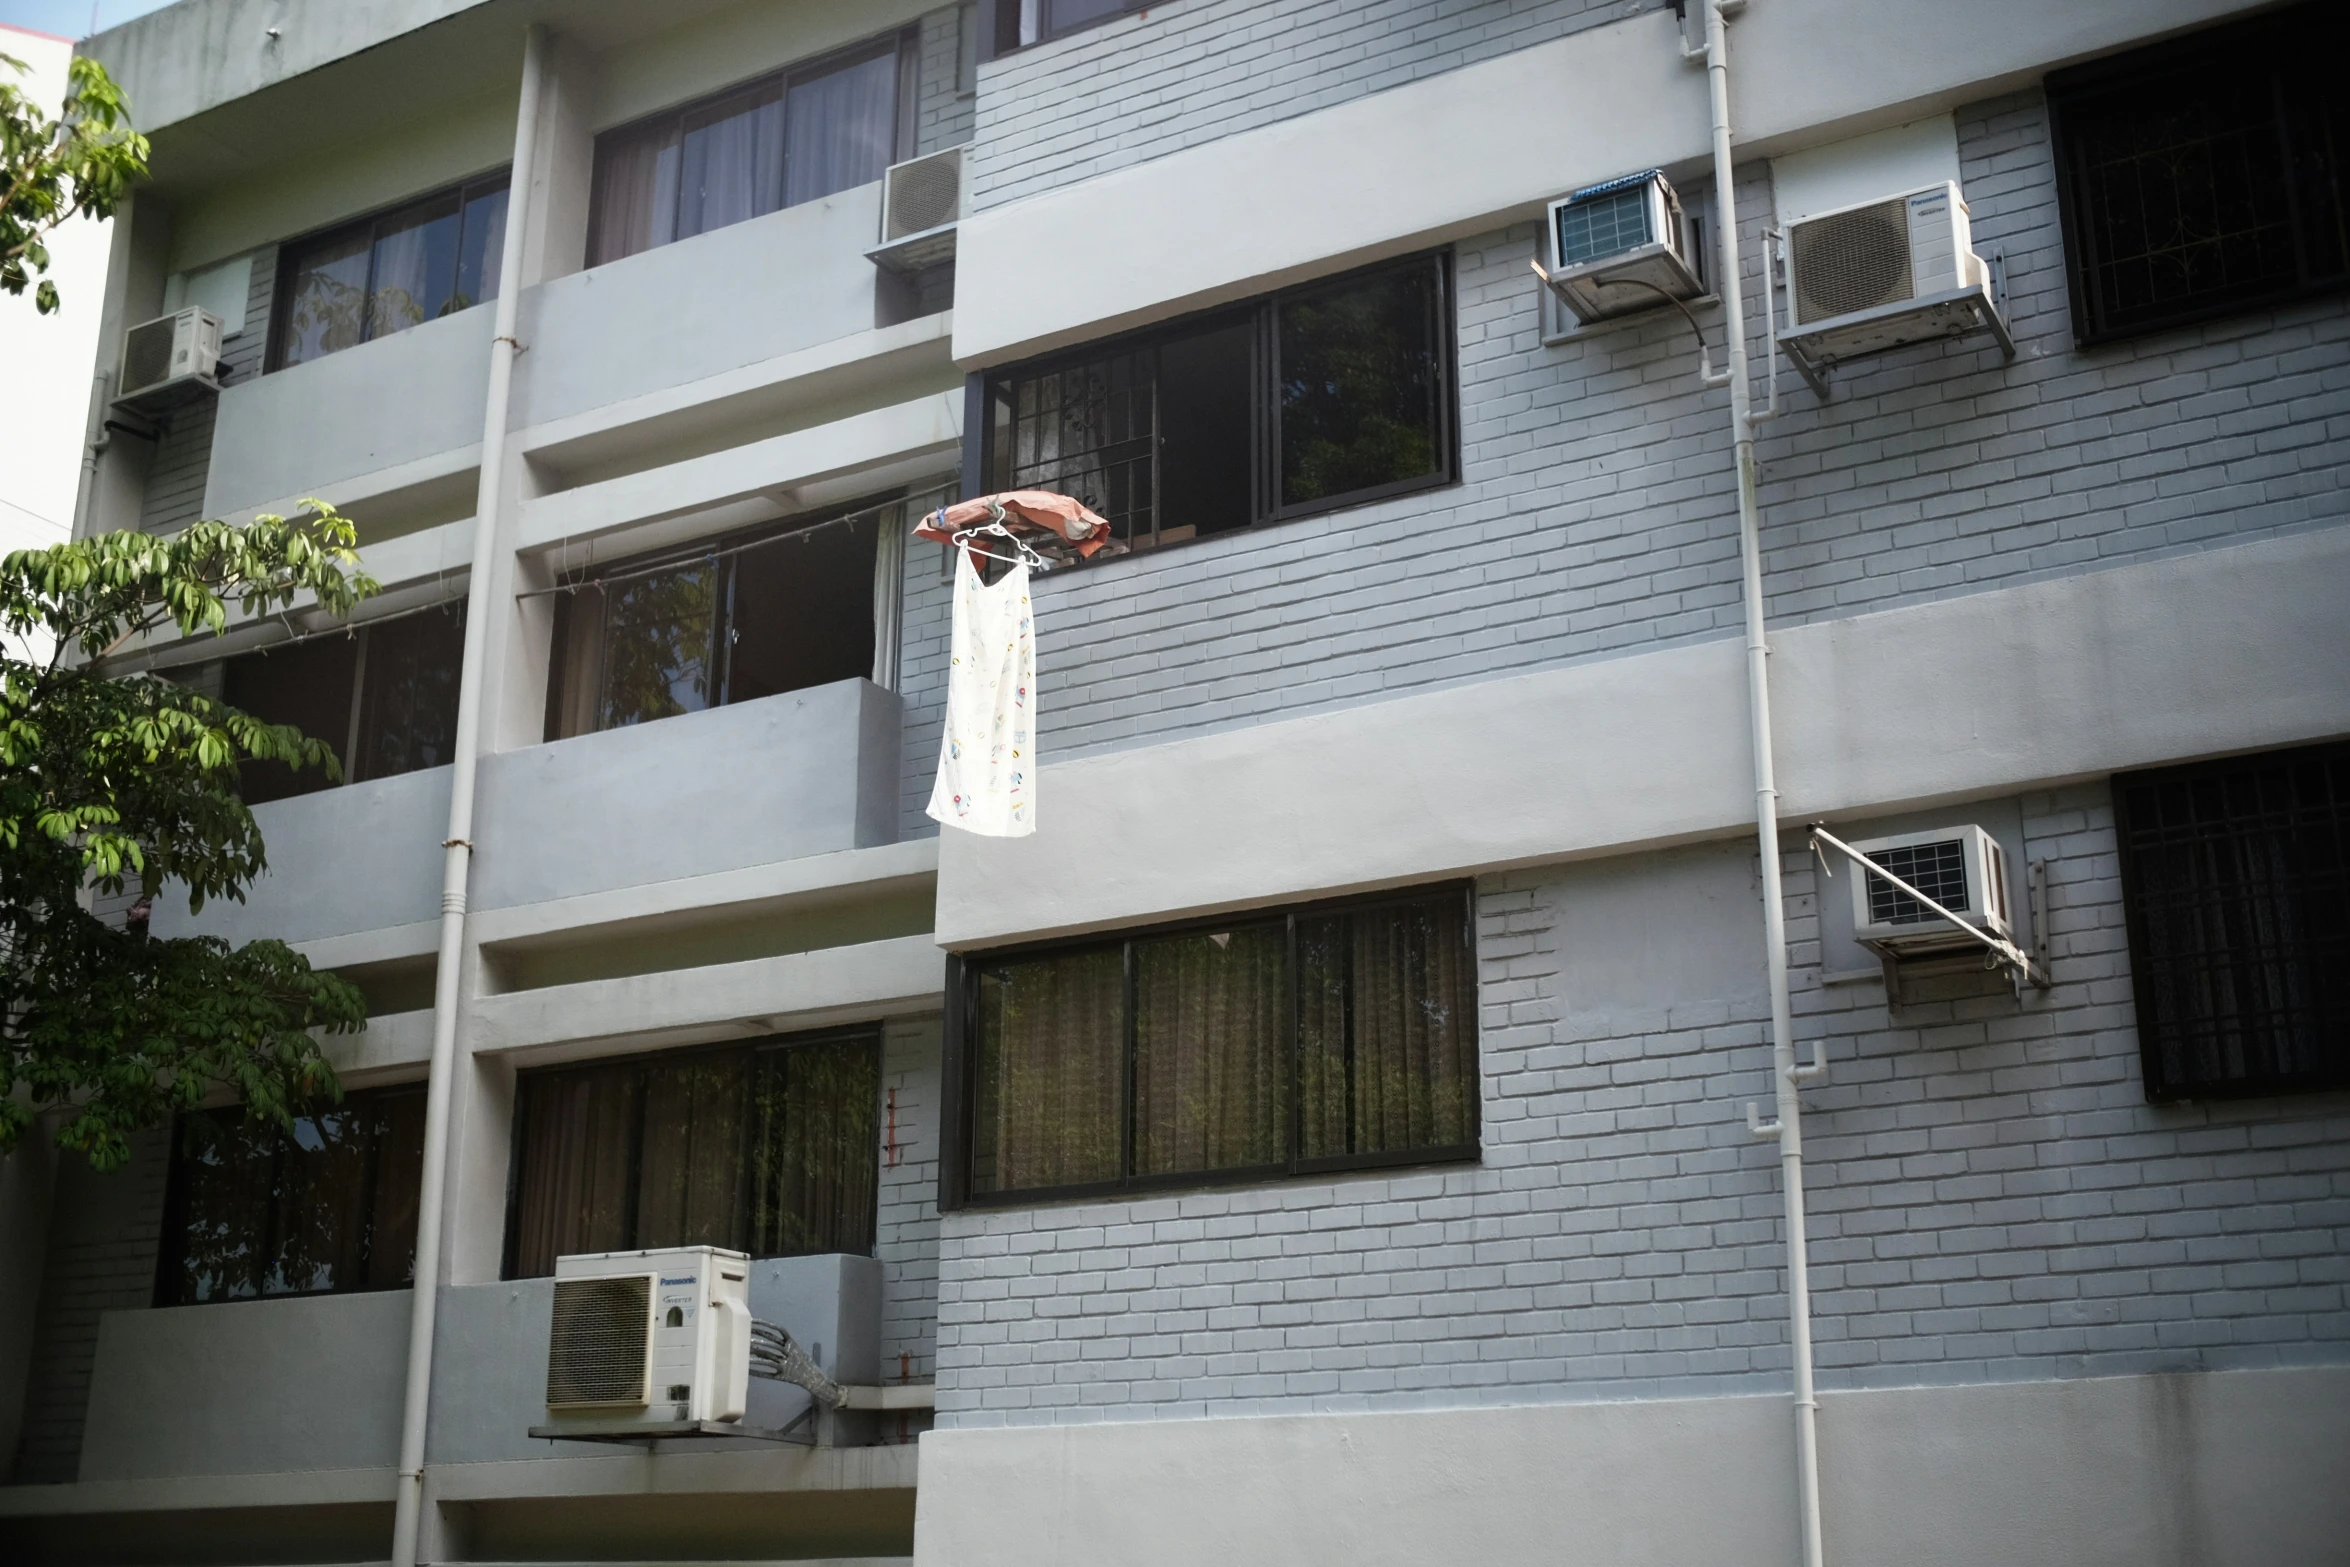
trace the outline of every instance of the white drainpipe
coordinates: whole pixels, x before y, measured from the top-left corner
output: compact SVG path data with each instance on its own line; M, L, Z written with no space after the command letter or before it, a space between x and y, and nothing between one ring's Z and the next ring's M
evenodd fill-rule
M540 92L547 50L546 29L534 23L527 32L490 358L453 765L452 793L444 851L444 882L405 1398L397 1477L392 1567L414 1567L417 1563L437 1297L442 1265L443 1219L448 1188L449 1134L472 825L487 644L493 618L507 606L512 559L502 540L499 516L524 238L529 219Z
M1783 1180L1802 1553L1803 1567L1823 1567L1801 1132L1800 1082L1825 1070L1816 1050L1813 1065L1799 1067L1793 1041L1767 666L1768 656L1759 543L1759 504L1754 448L1757 417L1752 406L1743 321L1740 263L1732 163L1726 16L1743 8L1744 0L1704 0L1705 62L1710 91L1717 230L1720 237L1720 285L1737 475L1751 752L1764 912L1776 1117L1764 1124L1748 1106L1749 1127L1778 1140ZM1767 316L1773 305L1766 287L1763 305Z

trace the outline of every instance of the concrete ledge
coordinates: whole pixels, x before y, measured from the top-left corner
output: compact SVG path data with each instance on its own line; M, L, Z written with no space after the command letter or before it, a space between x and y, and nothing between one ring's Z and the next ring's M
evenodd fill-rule
M194 1476L154 1479L87 1480L69 1484L0 1486L0 1517L66 1517L82 1515L391 1502L395 1496L395 1471L389 1463L381 1467Z
M1110 1560L1137 1567L1215 1562L1231 1567L1421 1567L1424 1563L1572 1561L1582 1567L1733 1567L1797 1559L1792 1421L1786 1397L1727 1398L934 1431L922 1436L923 1482L917 1501L916 1561L926 1567L1070 1567ZM2193 1567L2216 1562L2305 1567L2337 1563L2350 1520L2350 1367L2294 1371L2215 1373L1822 1394L1821 1422L1824 1533L1831 1561L1927 1567L2038 1564L2054 1567Z
M434 1465L428 1474L435 1498L449 1502L501 1498L753 1492L914 1489L918 1470L918 1449L912 1445L847 1448L778 1448L710 1453L661 1452L650 1460L643 1454Z
M1470 684L1156 745L1053 762L1048 730L1036 836L1006 840L947 833L940 843L938 942L959 948L1752 832L1743 644L1726 639ZM2350 525L1779 630L1770 660L1782 821L1893 810L2040 787L2188 757L2322 739L2350 732Z
M466 1036L474 1053L529 1052L532 1064L605 1053L617 1042L639 1049L847 1022L939 1009L943 983L942 956L930 936L909 936L884 941L476 998L470 1005Z

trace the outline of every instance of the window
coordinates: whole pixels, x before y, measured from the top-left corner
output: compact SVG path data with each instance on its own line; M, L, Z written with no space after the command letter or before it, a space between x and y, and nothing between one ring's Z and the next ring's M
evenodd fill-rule
M1146 8L1151 0L981 0L988 10L983 35L989 40L991 56L1000 56L1033 44L1055 39L1125 14Z
M412 1280L423 1151L425 1088L418 1084L347 1094L340 1103L297 1118L291 1132L247 1118L238 1108L186 1113L175 1123L157 1304L176 1305L230 1299L403 1287Z
M342 762L345 782L360 782L452 763L466 613L462 601L359 626L347 634L328 634L224 661L222 697L228 704L272 724L290 724L332 748ZM316 768L300 772L275 762L242 764L240 788L249 805L329 788L327 776Z
M2113 783L2124 895L2147 1093L2152 1100L2265 1094L2350 1086L2350 745L2339 744L2118 776Z
M1140 549L1449 483L1455 476L1451 316L1446 259L1433 254L1276 294L1255 304L999 374L988 381L983 457L987 489L1046 488L1079 498L1109 521L1117 537Z
M897 512L861 503L858 514L718 542L605 569L560 600L556 673L550 684L550 740L723 706L874 673L878 656L876 598L899 587L879 548L882 531L896 526Z
M1461 888L1250 916L1108 941L963 960L950 1072L957 1073L962 1156L948 1159L949 1202L987 1203L1477 1156L1478 1104L1471 891Z
M2350 157L2350 124L2327 65L2350 41L2350 23L2337 8L2306 7L2051 75L2047 81L2069 262L2076 338L2086 345L2342 287L2350 278L2350 235L2345 232L2345 160Z
M874 1243L878 1174L879 1034L872 1028L524 1073L518 1088L515 1180L508 1241L508 1277L546 1277L562 1255L709 1243L765 1257L841 1252L870 1254Z
M608 133L597 139L588 264L596 265L878 180L897 156L903 112L912 108L911 84L902 80L914 67L917 52L895 35Z
M285 246L281 255L269 365L272 370L306 362L496 298L508 196L507 175L502 171L378 215Z

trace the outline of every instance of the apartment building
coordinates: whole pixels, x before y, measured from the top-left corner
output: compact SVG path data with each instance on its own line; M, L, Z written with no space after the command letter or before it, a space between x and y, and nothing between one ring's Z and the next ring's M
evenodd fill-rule
M295 613L117 656L338 742L349 781L251 775L272 869L243 905L156 904L154 934L278 935L367 991L373 1021L333 1050L348 1093L284 1137L218 1108L157 1133L112 1175L31 1148L0 1169L0 1555L44 1563L461 1561L2313 1563L2340 1561L2350 1515L2350 226L2335 8L2200 0L1744 0L865 0L402 0L367 7L186 0L91 40L154 138L154 179L116 220L77 529L170 528L331 499L357 519L380 594L343 627ZM762 1380L736 1432L545 1439L556 1259L697 1243L746 1253L750 1307L864 1396L838 1416ZM952 556L907 534L942 499L1030 486L1078 496L1110 522L1116 548L1037 578L1039 828L1027 839L942 833L926 814L949 675ZM221 330L214 374L150 374L124 353L133 327L196 308ZM424 1425L405 1422L420 1247L432 1287ZM458 961L442 971L447 838L470 838Z

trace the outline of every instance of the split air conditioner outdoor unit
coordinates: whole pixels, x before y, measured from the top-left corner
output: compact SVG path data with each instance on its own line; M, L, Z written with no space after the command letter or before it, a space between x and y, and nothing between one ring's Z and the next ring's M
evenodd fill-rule
M1823 371L1837 364L1912 343L1958 337L1987 326L2012 358L2014 344L1995 297L1991 268L1972 249L1968 210L1954 182L1945 182L1802 218L1787 228L1787 308L1778 341L1817 391L1824 391Z
M881 245L867 254L880 268L909 274L953 258L956 246L956 231L963 205L964 147L958 146L890 166L884 173Z
M747 1406L751 1342L747 1258L742 1252L700 1246L562 1257L557 1260L546 1374L547 1425L533 1434L611 1435L642 1427L649 1434L700 1429L709 1424L740 1422Z
M125 333L115 400L142 409L164 406L192 392L216 393L218 388L214 379L223 341L220 318L199 307L189 307L131 328Z
M2017 940L2004 852L1996 839L1978 825L1964 825L1856 842L1851 847L1987 934L2010 941ZM1981 951L1981 942L1877 874L1857 868L1853 881L1854 936L1863 945L1887 957L1911 957L1944 952Z
M1552 263L1545 277L1551 290L1585 325L1702 295L1704 290L1677 195L1661 173L1651 170L1588 186L1550 204L1547 239Z

